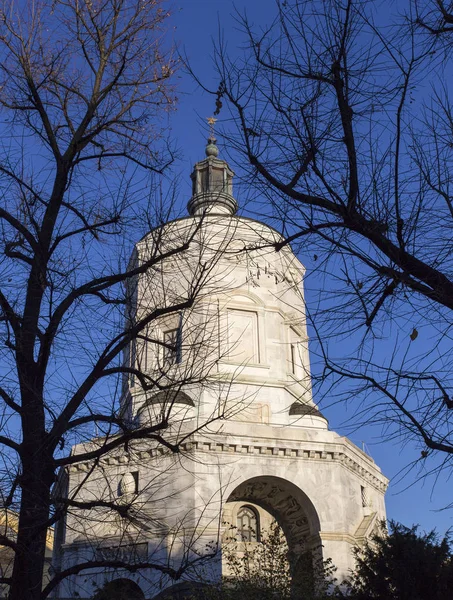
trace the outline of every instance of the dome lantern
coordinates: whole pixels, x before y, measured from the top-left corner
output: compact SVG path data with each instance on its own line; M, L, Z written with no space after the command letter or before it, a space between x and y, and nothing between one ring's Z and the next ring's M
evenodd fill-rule
M197 162L191 175L192 183L192 196L188 204L188 211L191 216L200 216L204 214L217 215L234 215L237 211L238 207L237 203L232 194L232 181L234 174L228 165L226 161L218 158L219 152L214 135L212 130L205 150L206 156L204 160ZM210 119L208 122L213 125Z

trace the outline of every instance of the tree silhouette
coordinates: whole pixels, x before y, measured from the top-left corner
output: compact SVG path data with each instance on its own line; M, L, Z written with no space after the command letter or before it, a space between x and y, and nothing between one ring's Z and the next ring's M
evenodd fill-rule
M244 180L253 184L249 208L265 215L285 231L285 242L275 244L276 251L290 242L301 254L310 274L311 320L317 342L311 347L318 362L315 372L318 399L350 403L355 417L352 427L371 422L381 426L384 439L413 440L420 451L414 462L434 473L450 465L453 454L452 424L451 313L453 306L452 250L452 103L444 75L451 64L451 5L444 2L408 2L392 17L393 3L378 6L353 0L276 1L276 19L266 28L259 29L245 16L237 15L246 41L243 54L230 60L225 43L219 43L214 53L220 86L211 92L216 98L217 113L224 117L224 136L233 156L245 171Z
M356 549L356 568L348 584L349 597L355 600L383 600L390 597L400 600L446 600L450 597L453 580L453 565L450 540L448 535L440 539L435 531L419 535L417 526L407 527L391 521L388 534L384 523L381 531L374 535L364 548Z
M153 297L146 307L130 312L136 300L136 279L151 272L158 278L164 264L198 244L202 217L183 236L177 237L174 230L160 227L171 215L172 201L155 194L159 176L174 158L166 133L165 118L175 101L171 78L178 64L164 36L167 11L162 1L120 0L3 1L0 22L0 100L2 127L0 170L1 206L0 312L1 342L0 392L1 406L1 501L6 512L19 516L16 529L2 527L0 543L14 554L13 568L2 573L0 583L9 586L10 600L46 598L65 576L84 570L82 565L72 565L70 571L57 570L42 592L47 530L57 522L77 514L94 519L115 515L125 524L139 520L139 510L128 497L132 474L115 497L82 499L74 489L68 496L64 488L66 470L88 460L94 466L83 477L81 488L106 454L127 450L140 439L171 452L178 452L180 440L171 428L174 395L186 382L200 379L197 369L186 370L186 379L170 380L164 367L158 375L146 372L139 355L131 356L130 349L148 344L158 351L176 352L175 341L150 337L160 319L180 316L193 305L216 257L188 273L178 295ZM138 430L116 406L133 380L145 393L158 390L170 394L162 410ZM129 262L129 256L140 235L153 229L151 250L144 259ZM136 562L103 553L96 565L136 567ZM153 560L146 558L144 566L155 567ZM82 445L96 433L95 443Z

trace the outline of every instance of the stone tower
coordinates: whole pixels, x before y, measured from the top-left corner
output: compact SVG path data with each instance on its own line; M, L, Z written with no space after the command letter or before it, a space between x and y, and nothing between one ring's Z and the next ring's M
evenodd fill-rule
M134 560L177 568L185 559L201 555L212 542L219 542L228 523L236 526L246 543L259 544L260 531L274 518L282 526L296 566L299 555L310 549L332 559L340 580L353 565L351 549L362 542L385 515L384 494L388 482L372 459L347 439L330 430L312 397L303 283L304 267L288 246L280 246L281 235L266 224L237 216L237 203L233 196L233 172L220 157L212 135L206 148L206 158L195 165L192 175L193 189L188 205L189 216L163 225L138 241L131 265L141 265L156 251L170 254L160 266L137 277L131 287L128 319L132 321L161 307L178 305L195 286L198 291L190 305L164 315L153 322L149 329L128 351L124 361L148 374L147 385L134 375L124 381L121 414L133 429L149 429L165 416L168 426L164 436L171 447L162 446L153 439L136 441L126 449L116 450L98 466L88 462L71 467L66 484L68 491L80 488L79 497L119 499L137 513L127 526L117 515L91 523L82 534L70 514L59 537L62 542L58 568L96 557L118 556ZM132 573L119 567L115 570L91 569L73 577L60 587L58 598L88 598L94 589L124 590L124 598L154 598L173 582L158 570L142 569ZM208 577L219 577L222 562L208 562ZM82 446L84 451L103 442L99 437ZM185 243L186 250L171 257L171 249Z

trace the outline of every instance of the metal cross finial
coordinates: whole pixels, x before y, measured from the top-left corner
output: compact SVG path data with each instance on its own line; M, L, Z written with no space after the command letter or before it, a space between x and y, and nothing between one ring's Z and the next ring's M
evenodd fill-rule
M207 121L210 127L210 137L213 138L214 138L214 130L215 124L217 121L218 120L214 117L209 117L208 116Z

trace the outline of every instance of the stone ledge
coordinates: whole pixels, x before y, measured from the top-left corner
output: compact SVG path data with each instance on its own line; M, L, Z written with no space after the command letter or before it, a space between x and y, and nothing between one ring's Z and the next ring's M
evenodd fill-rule
M320 531L319 535L321 542L326 541L333 541L346 542L354 546L357 545L358 541L355 536L347 533L331 532Z
M343 452L320 450L305 448L286 447L282 445L261 444L228 443L217 441L205 441L194 440L181 443L180 448L182 452L222 453L233 455L256 455L282 459L336 462L341 464L346 468L366 481L380 492L385 492L389 483L384 478L380 479L345 453ZM162 446L158 446L149 449L135 452L133 457L123 454L119 456L106 456L100 460L100 464L111 466L126 465L144 459L167 456L172 454L168 449ZM86 472L93 467L91 462L85 462L70 466L71 472Z

